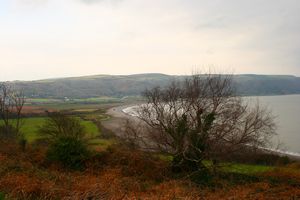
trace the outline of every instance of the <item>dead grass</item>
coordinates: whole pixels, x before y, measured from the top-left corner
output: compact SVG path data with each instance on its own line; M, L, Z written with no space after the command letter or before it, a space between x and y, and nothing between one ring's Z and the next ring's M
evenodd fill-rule
M285 185L274 186L268 183L264 182L261 182L257 183L239 186L229 189L222 189L216 192L207 191L206 195L206 199L211 199L215 200L220 199L249 199L249 200L253 199L270 200L272 199L276 200L282 199L299 199L300 197L300 192L299 188L293 187L292 187Z
M260 174L260 181L238 185L223 184L220 188L199 187L195 184L188 180L181 180L174 178L169 172L167 162L161 160L152 156L151 154L116 146L96 153L88 163L85 171L69 171L55 165L49 165L45 160L45 148L40 146L30 146L26 152L21 152L17 145L9 142L5 143L1 142L0 147L0 191L6 194L9 199L64 199L68 200L85 199L156 199L164 200L175 199L285 199L295 199L300 198L300 188L298 184L300 180L300 171L296 163L291 166Z

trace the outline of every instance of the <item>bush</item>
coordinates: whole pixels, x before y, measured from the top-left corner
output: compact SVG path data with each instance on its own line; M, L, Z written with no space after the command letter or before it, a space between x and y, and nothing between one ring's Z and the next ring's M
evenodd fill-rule
M5 194L1 192L0 193L0 200L5 200Z
M59 163L65 167L72 169L79 170L83 168L85 160L89 157L89 153L90 154L86 145L84 142L75 138L69 137L60 137L51 144L47 152L47 159L50 161L58 162Z
M134 150L127 146L120 144L116 144L108 147L106 151L98 152L94 154L90 158L87 163L88 169L94 171L98 170L102 168L109 169L116 169L120 170L123 176L128 177L135 177L141 180L149 180L159 182L163 180L171 175L168 169L168 163L155 156L148 152L144 152L136 149Z
M17 131L15 127L11 125L6 126L4 125L0 125L0 138L7 139L15 139L17 136Z
M214 186L213 178L214 178L213 174L208 170L206 169L202 169L204 170L200 170L195 172L191 174L190 179L190 180L198 185L203 186L210 186L208 187Z

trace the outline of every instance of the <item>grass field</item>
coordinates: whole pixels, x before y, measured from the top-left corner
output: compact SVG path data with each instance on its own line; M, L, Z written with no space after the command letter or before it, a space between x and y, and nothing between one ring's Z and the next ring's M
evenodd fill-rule
M25 100L28 102L26 103L55 103L63 101L59 99L53 99L47 98L49 99L45 98L29 98Z
M77 103L84 102L103 103L112 102L120 102L121 100L121 98L109 97L93 97L93 98L75 99L61 99L43 98L28 98L27 101L29 103L51 103L56 102L58 103L69 102Z
M94 97L94 98L78 99L74 99L71 101L76 102L94 103L108 103L121 102L123 101L119 98L109 97Z
M125 102L138 102L142 100L142 98L138 96L132 96L120 98L116 97L106 97L104 96L102 97L85 98L81 99L62 99L40 98L31 98L27 99L26 105L30 107L39 107L47 109L62 110L69 110L74 109L72 110L81 109L97 109L105 107L111 107L111 105L117 106L115 105L121 104Z
M90 109L99 109L107 106L110 107L112 106L110 105L118 105L118 103L117 102L113 103L101 103L103 104L97 103L75 103L68 102L64 103L56 103L42 104L30 105L33 107L41 107L47 110L47 109L60 110L80 110L85 109L83 110Z
M46 119L45 114L45 110L51 111L64 110L72 113L76 116L80 117L81 123L84 125L88 142L92 147L105 149L110 145L115 143L115 139L105 139L101 138L101 132L95 122L100 121L107 120L110 118L105 114L104 110L117 103L108 103L111 102L118 102L118 100L104 97L102 98L78 99L66 102L61 99L29 99L26 106L24 108L24 114L39 114L42 116L36 117L23 118L23 125L21 130L24 135L24 137L28 143L32 143L36 140L44 137L38 133L39 128L43 125ZM1 125L1 119L0 122Z
M37 139L42 137L42 136L38 134L38 131L39 127L43 125L46 119L46 117L35 117L31 118L25 118L23 121L23 125L21 129L21 130L24 135L26 140L30 143ZM89 138L93 138L99 136L100 134L100 132L97 127L94 123L90 121L86 121L82 120L81 122L84 126L86 131L86 133Z

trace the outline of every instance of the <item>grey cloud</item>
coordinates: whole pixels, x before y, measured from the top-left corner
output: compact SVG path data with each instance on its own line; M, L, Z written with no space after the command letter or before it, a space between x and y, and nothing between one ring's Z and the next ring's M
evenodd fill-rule
M262 0L243 1L237 0L219 1L213 0L210 5L206 5L204 8L200 5L204 1L194 2L193 7L191 4L189 9L194 10L194 19L196 19L195 29L219 29L239 27L246 27L250 25L258 26L262 25L271 26L281 21L284 16L286 23L286 15L296 14L291 18L287 20L291 21L299 19L298 11L300 7L300 2L295 0L279 0L275 1L271 0L267 0L261 1Z
M210 31L207 33L217 33L221 38L226 31L230 30L230 34L236 34L244 38L231 47L240 52L257 53L262 55L261 60L269 65L276 66L295 66L296 68L300 68L300 62L299 58L300 48L300 43L299 39L300 31L300 17L299 13L300 7L300 1L296 0L263 0L253 0L249 1L231 0L226 1L218 0L212 0L203 7L204 0L186 1L185 5L193 16L193 25L192 29L197 32L206 31Z

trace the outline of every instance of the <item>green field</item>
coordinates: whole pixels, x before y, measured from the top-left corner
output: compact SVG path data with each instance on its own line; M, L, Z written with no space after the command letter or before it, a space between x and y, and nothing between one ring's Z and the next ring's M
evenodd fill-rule
M111 97L95 97L93 98L78 99L74 99L71 101L75 102L86 103L112 103L117 102L119 103L123 101L119 98Z
M38 117L40 118L28 118L24 119L24 124L21 129L22 134L23 133L26 140L31 143L32 142L41 137L38 134L38 130L40 126L42 126L45 121L46 118Z
M46 119L46 117L35 117L31 118L25 118L22 123L23 123L23 125L21 129L21 131L24 135L25 139L30 143L37 139L42 137L42 136L38 134L38 130L44 123ZM92 138L94 138L100 135L100 132L97 127L93 122L81 120L81 122L84 126L86 131L87 137Z
M83 110L89 109L87 110L95 109L99 109L104 107L107 105L118 105L118 103L117 102L113 103L82 103L84 102L80 103L65 102L63 103L57 103L41 104L37 104L31 105L29 106L37 107L41 107L46 109L63 110L80 110L85 109Z
M93 98L72 99L61 99L43 98L28 98L27 100L27 104L31 104L35 105L42 104L40 105L55 104L64 104L62 105L69 104L100 104L115 103L119 103L123 102L123 99L114 97L95 97Z
M42 108L46 110L67 110L71 112L81 120L82 125L84 125L88 142L91 146L96 147L106 148L112 144L116 142L114 139L105 139L101 138L101 131L96 124L98 120L99 121L107 120L110 118L105 114L104 110L122 101L118 98L104 97L98 97L96 98L78 99L74 99L66 101L64 99L42 98L33 98L27 99L26 105L39 108ZM38 133L39 128L43 125L47 117L31 117L29 118L24 118L22 122L21 132L23 133L24 137L28 143L32 143L36 140L44 137ZM1 119L0 122L1 125Z
M26 105L36 107L41 107L46 109L65 110L70 110L75 109L73 110L81 109L85 110L86 109L98 109L101 107L103 107L111 105L116 105L121 104L125 102L132 102L141 101L142 99L141 97L137 96L128 96L120 98L116 97L109 97L104 96L100 97L71 99L64 99L42 98L28 98L26 102Z
M63 100L58 99L44 98L30 98L26 99L27 103L58 103L62 101Z

